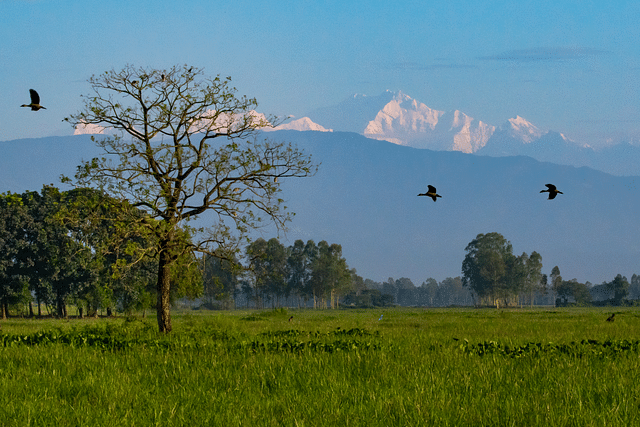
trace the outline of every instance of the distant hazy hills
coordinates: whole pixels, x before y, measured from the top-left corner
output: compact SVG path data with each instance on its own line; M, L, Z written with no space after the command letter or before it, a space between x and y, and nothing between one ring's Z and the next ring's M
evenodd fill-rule
M401 92L388 91L378 96L355 95L337 105L314 110L308 114L308 118L318 125L338 131L354 132L375 139L384 140L405 146L442 151L456 151L494 156L526 155L539 160L577 166L587 166L617 175L640 175L640 146L626 142L599 150L595 150L579 142L569 140L560 133L553 131L544 131L520 116L513 117L498 127L475 119L458 110L447 112L435 110Z
M291 141L312 154L314 160L322 163L317 175L309 178L281 180L286 205L297 214L284 241L290 243L299 238L341 244L349 266L357 269L360 275L379 281L389 278L410 277L417 286L430 276L439 280L460 274L465 247L478 233L499 232L512 242L515 253L538 251L542 256L545 274L558 264L563 278L599 283L612 279L619 273L628 276L640 272L640 190L637 186L639 178L614 176L588 168L579 168L540 162L528 157L489 157L458 152L416 149L345 132L275 131L263 135L278 141ZM43 184L59 184L59 174L72 175L81 158L89 159L98 153L87 135L0 142L0 191L39 190ZM555 183L564 194L551 201L540 192L546 183ZM416 195L425 191L427 184L433 184L443 197L436 202ZM259 234L266 238L274 236L274 230L266 229Z

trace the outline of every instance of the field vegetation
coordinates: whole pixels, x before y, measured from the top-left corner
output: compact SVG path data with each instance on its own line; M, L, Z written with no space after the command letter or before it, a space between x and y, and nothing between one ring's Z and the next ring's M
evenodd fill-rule
M586 426L637 425L640 421L640 314L631 307L615 307L615 321L606 322L613 308L573 308L519 309L433 309L399 308L348 310L185 311L176 313L173 334L159 334L154 319L135 317L104 319L10 319L2 321L0 331L0 418L5 426L160 425L348 426L435 425L575 425Z

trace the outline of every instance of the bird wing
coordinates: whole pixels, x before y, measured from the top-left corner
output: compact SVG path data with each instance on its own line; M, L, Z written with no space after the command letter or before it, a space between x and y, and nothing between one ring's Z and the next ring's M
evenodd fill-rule
M550 191L549 194L548 200L549 199L553 199L555 198L557 194L554 192Z
M431 193L436 193L436 188L434 186L430 185L428 185L428 191Z
M545 184L545 185L549 190L554 191L556 190L556 186L552 184Z
M29 91L30 93L31 103L34 104L39 104L40 102L40 98L38 94L34 89L30 89Z

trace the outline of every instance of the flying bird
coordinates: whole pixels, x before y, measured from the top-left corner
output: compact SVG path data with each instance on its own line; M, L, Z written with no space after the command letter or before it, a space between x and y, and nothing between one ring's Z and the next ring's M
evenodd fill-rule
M436 188L431 185L428 185L428 192L424 193L418 194L418 196L427 196L432 198L434 202L437 200L437 197L443 197L436 193Z
M551 184L545 184L545 186L549 189L545 190L541 190L540 193L546 192L550 193L549 194L548 200L554 199L559 192L559 194L563 194L561 191L557 190L555 185Z
M611 316L610 316L605 320L608 322L613 322L614 320L615 313L612 313Z
M379 318L378 321L381 321L383 317L383 313Z
M28 104L24 104L20 106L23 107L30 107L32 111L37 111L40 109L46 109L46 108L40 105L40 98L38 94L34 89L30 89L29 91L30 93L31 103L27 105Z

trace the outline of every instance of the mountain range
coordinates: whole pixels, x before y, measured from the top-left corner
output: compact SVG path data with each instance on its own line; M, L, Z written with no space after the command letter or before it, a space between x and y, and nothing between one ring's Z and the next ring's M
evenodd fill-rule
M389 277L409 277L417 286L430 277L440 280L460 275L465 246L480 233L499 232L512 242L515 254L538 252L542 255L543 273L548 274L557 264L564 278L597 283L611 280L619 273L629 277L640 272L640 231L638 215L640 204L639 178L615 176L588 168L541 162L526 156L483 156L455 151L437 151L409 147L366 137L357 133L278 130L264 136L277 141L289 141L311 154L314 161L322 164L314 177L281 180L285 205L296 214L286 234L280 236L282 243L292 244L295 238L341 244L347 263L363 277L382 282ZM40 190L43 184L59 184L60 174L72 176L81 159L88 160L99 153L88 135L0 141L0 191ZM553 200L539 193L547 183L556 184L563 193ZM434 185L442 197L435 202L418 194L425 191L427 184ZM276 236L276 231L267 226L254 235L268 238ZM562 142L561 136L550 141Z
M629 141L596 150L586 145L569 139L559 132L542 129L518 115L499 126L491 125L475 119L458 110L447 112L433 109L401 92L387 91L380 95L371 97L357 94L334 106L317 109L308 113L307 118L317 125L337 131L354 132L373 139L384 140L400 145L442 151L457 151L481 155L500 156L527 155L538 160L576 166L588 166L614 175L627 176L640 175L640 146ZM308 127L302 130L312 130Z

